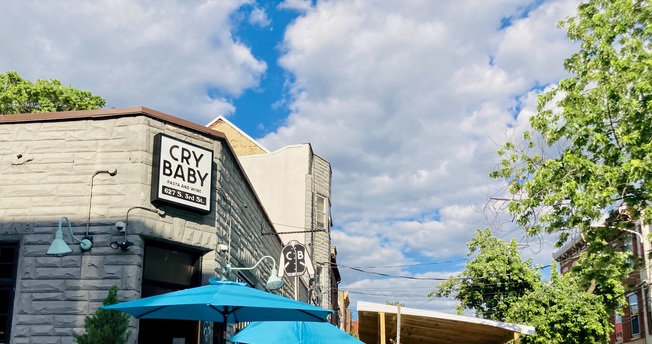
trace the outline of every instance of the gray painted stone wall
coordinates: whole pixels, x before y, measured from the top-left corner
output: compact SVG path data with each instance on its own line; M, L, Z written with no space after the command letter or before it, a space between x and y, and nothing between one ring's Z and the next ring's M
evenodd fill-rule
M331 242L330 233L330 225L327 223L323 232L320 231L307 234L307 242L312 243L311 247L313 260L315 267L321 266L322 275L321 273L319 284L321 288L321 301L320 306L326 308L330 308L330 301L332 297L338 297L330 295L330 271L329 267L330 257L330 246ZM323 196L327 202L327 216L330 216L331 192L331 177L332 173L330 165L326 160L317 155L313 155L312 159L311 182L307 185L310 185L310 196L306 199L311 202L309 211L311 228L317 229L316 220L316 214L315 195Z
M69 120L16 123L0 123L0 241L17 241L20 245L12 328L11 343L24 344L49 343L63 344L72 343L72 332L83 332L84 317L95 313L112 285L119 286L119 297L122 301L140 298L144 237L176 243L206 251L203 261L204 282L218 271L218 277L222 277L228 254L233 265L251 266L262 255L280 256L281 243L277 236L260 236L261 223L267 220L236 159L224 143L214 137L144 115L109 118L81 118ZM128 210L135 206L156 209L150 202L153 138L160 132L214 151L214 212L205 216L163 205L165 217L136 207L129 212L128 240L136 244L126 251L110 249L109 243L124 238L114 225L117 221L125 221ZM67 216L76 236L92 235L94 242L92 250L83 253L64 225L64 239L74 251L64 258L46 255L61 216ZM260 267L247 275L258 287L262 286L271 269L271 262L263 262ZM230 242L231 246L229 253L215 253L216 244ZM137 321L132 320L132 343L137 337ZM282 294L290 295L294 287L287 281ZM99 172L116 168L118 173L114 176Z

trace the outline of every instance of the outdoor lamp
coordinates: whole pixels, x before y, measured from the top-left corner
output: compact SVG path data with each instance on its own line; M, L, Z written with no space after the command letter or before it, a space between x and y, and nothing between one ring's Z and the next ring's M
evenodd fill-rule
M119 248L122 250L128 250L133 244L132 242L128 241L119 242L117 241L112 241L109 246L113 249L117 249Z
M71 237L76 241L80 243L80 247L82 251L89 251L92 247L92 238L88 236L81 240L74 236L71 226L70 222L66 216L62 216L59 221L59 225L57 230L55 234L55 238L52 243L46 254L50 255L59 256L70 254L72 250L63 239L62 223L65 218L70 232Z
M273 261L273 267L269 278L266 283L266 289L271 290L275 290L283 287L284 283L277 275L276 263L273 257L269 256L264 256L258 260L258 261L255 265L251 267L247 267L235 268L228 264L226 265L226 269L227 273L231 273L231 271L236 270L251 270L257 267L261 263L263 259L268 258Z

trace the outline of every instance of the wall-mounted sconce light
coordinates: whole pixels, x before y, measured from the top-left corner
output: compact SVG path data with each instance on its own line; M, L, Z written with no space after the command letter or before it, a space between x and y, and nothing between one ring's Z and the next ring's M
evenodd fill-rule
M64 216L60 218L58 228L55 234L55 238L47 252L48 255L62 256L68 254L72 252L72 250L66 243L63 239L62 223L65 218L70 232L71 237L76 241L80 243L80 247L82 251L89 251L92 247L92 237L86 236L81 240L74 236L71 226L70 222L67 217Z
M110 243L110 247L113 249L117 249L119 248L123 250L128 250L131 245L132 247L133 243L131 242L126 240L122 242L121 243L116 241Z
M114 241L108 245L113 249L130 250L128 249L135 244L127 240L128 229L129 223L129 212L135 209L140 209L149 211L157 214L162 217L164 217L166 213L163 209L152 209L145 207L139 206L135 206L128 209L125 222L121 221L116 222L115 226L118 231L124 234L124 238L122 242Z
M284 283L277 275L276 263L273 257L269 256L264 256L258 260L258 261L254 266L250 267L245 267L235 268L228 264L226 265L226 269L227 273L231 273L234 270L251 270L257 267L261 263L263 259L268 258L273 261L273 267L269 278L266 283L266 289L271 290L275 290L283 287Z

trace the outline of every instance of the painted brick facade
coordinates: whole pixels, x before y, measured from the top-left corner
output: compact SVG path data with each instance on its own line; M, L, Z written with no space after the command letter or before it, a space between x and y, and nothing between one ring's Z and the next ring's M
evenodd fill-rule
M140 298L142 277L143 247L145 239L159 240L207 252L202 259L203 282L217 274L221 278L227 262L227 253L215 252L217 244L230 244L230 263L234 266L251 266L263 255L279 256L282 244L277 235L260 235L261 224L271 224L237 159L222 134L168 115L144 108L127 108L53 114L25 115L21 118L0 117L0 242L17 242L19 246L11 336L11 343L24 344L48 343L59 344L72 343L72 332L83 332L84 317L95 313L112 285L118 285L120 301ZM159 132L213 151L213 174L215 189L211 214L203 215L166 205L157 207L165 211L165 216L133 207L158 208L150 203L153 139ZM46 255L61 216L66 216L76 237L82 237L88 232L93 238L93 249L83 253L64 227L64 239L74 251L64 258ZM116 221L124 221L129 210L127 239L135 244L128 251L114 250L108 244L124 237L115 227ZM243 274L261 289L272 267L270 262L264 261L258 268ZM280 294L291 295L294 289L291 281L287 280ZM137 321L132 320L132 341L136 339ZM97 172L116 168L116 176Z

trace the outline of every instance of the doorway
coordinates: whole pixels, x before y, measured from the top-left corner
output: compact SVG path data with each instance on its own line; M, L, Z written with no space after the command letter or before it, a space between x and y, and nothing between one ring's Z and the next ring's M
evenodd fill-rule
M146 239L143 270L142 293L141 297L147 297L189 288L200 286L201 282L201 258L204 253L203 251L190 249L176 245ZM169 320L159 319L141 319L139 325L138 343L184 344L199 344L199 334L200 330L198 321Z

